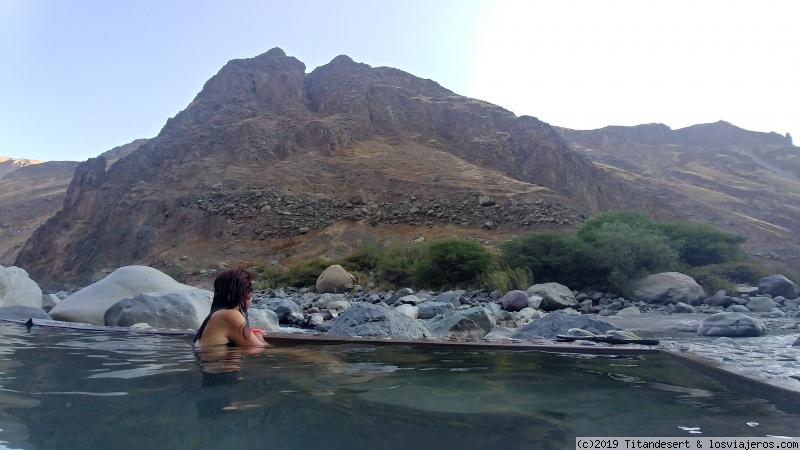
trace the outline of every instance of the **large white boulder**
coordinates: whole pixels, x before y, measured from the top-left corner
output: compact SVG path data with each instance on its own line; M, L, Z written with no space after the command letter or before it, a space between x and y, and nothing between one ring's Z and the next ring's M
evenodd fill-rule
M103 279L69 296L53 308L50 312L51 317L56 320L104 325L104 315L106 311L110 307L122 299L131 298L144 293L190 290L196 288L178 282L167 275L153 268L145 266L126 266L116 270Z
M706 297L703 289L691 276L676 272L665 272L648 276L634 284L634 294L637 300L644 301L645 303L666 304L674 304L681 302L691 305L699 305Z
M38 308L42 308L42 292L37 283L30 279L28 274L24 269L13 266L9 267L0 266L0 307L11 306L24 306Z

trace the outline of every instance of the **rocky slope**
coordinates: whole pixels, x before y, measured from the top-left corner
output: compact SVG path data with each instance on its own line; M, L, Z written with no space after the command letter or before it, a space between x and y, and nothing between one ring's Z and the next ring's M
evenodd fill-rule
M639 186L646 187L658 193L686 218L709 222L747 237L746 248L752 253L765 259L778 260L795 269L800 268L800 162L800 148L793 145L790 137L777 134L747 131L720 120L716 123L696 125L674 131L664 124L651 124L632 127L608 127L596 130L583 131L560 128L559 131L575 150L589 157L600 167Z
M0 265L9 266L13 264L20 250L36 229L61 210L67 189L74 175L75 169L79 163L72 161L54 161L46 162L26 160L5 160L0 156L0 167L7 163L14 169L4 173L0 168L0 224ZM115 148L103 154L112 162L130 153L147 140L141 139Z
M277 48L255 58L228 62L205 86L188 107L166 123L159 135L108 169L105 157L93 158L79 166L64 199L64 207L31 237L15 261L44 287L92 281L105 270L128 264L177 265L188 271L224 264L247 264L260 261L286 262L296 257L340 256L366 240L435 238L441 236L473 236L490 242L537 228L575 228L592 213L611 208L636 207L662 216L671 214L659 198L597 168L587 159L571 149L552 127L532 117L518 117L500 107L457 95L433 82L390 68L373 68L342 56L306 75L304 64Z

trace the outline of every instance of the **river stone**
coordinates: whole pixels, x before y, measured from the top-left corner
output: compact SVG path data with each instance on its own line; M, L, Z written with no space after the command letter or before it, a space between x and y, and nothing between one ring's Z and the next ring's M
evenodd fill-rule
M152 327L159 328L186 329L198 329L209 312L213 296L213 292L201 289L188 290L171 292L157 292L140 294L134 297L120 300L106 310L104 314L104 325L113 326L129 327L138 323L146 323Z
M400 298L394 302L394 305L401 304L407 304L416 305L426 301L413 294L411 295L407 295Z
M46 313L45 311L40 308L25 306L5 306L0 308L0 319L20 320L25 321L29 319L37 319L52 320L51 316Z
M559 283L549 282L551 283L536 284L528 288L527 293L538 295L543 299L539 308L545 311L553 311L566 308L576 308L578 304L572 291L567 287Z
M798 339L791 345L794 347L800 347L800 337L798 337Z
M72 294L57 305L50 311L50 315L56 320L104 325L104 315L107 309L119 301L126 298L132 298L140 294L155 292L173 292L197 289L178 282L156 269L145 266L125 266L116 270L103 279Z
M528 306L529 297L528 293L520 290L511 290L503 296L502 301L502 309L506 311L515 312L520 311Z
M465 316L454 312L448 312L443 315L438 316L425 323L428 330L436 337L440 339L482 339L487 333L485 330L472 320Z
M419 314L419 308L411 304L404 303L395 307L395 310L407 316L412 319L417 319Z
M798 286L783 275L773 275L764 278L759 282L758 293L764 295L769 295L773 297L780 296L793 299L798 297Z
M489 310L481 306L475 306L462 311L455 312L457 314L462 315L473 321L487 333L493 330L496 325L495 319Z
M731 312L746 313L751 312L746 306L742 305L734 304L736 305L732 305L728 308L726 308L726 312Z
M9 306L25 306L35 308L42 308L42 292L37 283L30 279L28 273L23 269L15 266L7 267L0 266L0 307Z
M436 302L444 302L453 304L453 299L455 298L457 302L457 298L453 291L446 291L436 296L434 300Z
M344 295L340 294L327 293L323 293L314 303L313 301L313 306L321 309L327 307L328 303L340 300L344 300Z
M367 303L358 303L346 310L337 318L332 321L331 327L327 334L335 336L360 336L378 338L425 339L431 338L431 333L416 321L391 308Z
M705 299L703 303L712 306L720 306L726 308L733 304L733 299L729 296L728 296L724 290L719 290L711 297Z
M248 308L248 317L249 323L252 328L258 328L263 330L266 332L276 332L280 331L279 321L276 313L268 309L258 308Z
M765 331L764 325L759 321L743 314L731 312L724 312L713 314L702 321L696 333L702 336L723 336L746 337L756 337L764 335Z
M618 330L619 328L607 322L588 315L583 315L572 310L558 310L517 329L512 336L518 339L530 340L537 337L542 337L551 339L555 339L557 334L567 334L568 330L572 328L579 328L595 334L604 334L610 330Z
M336 311L340 312L351 307L352 306L350 302L346 300L338 300L327 303L327 309L332 311Z
M62 301L57 295L53 294L44 294L42 297L42 309L45 311L49 311L59 303Z
M746 306L750 311L755 312L769 312L777 306L777 305L771 298L767 297L751 297Z
M620 310L615 314L618 316L626 316L638 315L642 314L638 307L634 306L629 306L631 307L624 308Z
M273 311L277 316L280 323L293 323L293 319L301 314L300 308L295 301L290 298L280 298L278 299L273 299L266 304L267 309Z
M346 292L353 288L355 281L355 277L348 272L340 265L331 265L321 273L316 282L316 291L321 294L324 293L333 293L338 294Z
M652 275L634 283L634 294L637 300L644 301L645 303L668 304L673 304L679 302L683 302L691 305L697 304L705 298L705 294L702 287L692 278L687 275L676 272L666 272Z
M439 314L442 314L448 311L453 311L454 307L452 303L448 302L432 301L421 302L418 306L417 304L418 312L418 319L430 319L434 317Z
M694 307L682 302L679 302L675 304L675 308L678 313L686 313L691 314L696 313L696 311Z

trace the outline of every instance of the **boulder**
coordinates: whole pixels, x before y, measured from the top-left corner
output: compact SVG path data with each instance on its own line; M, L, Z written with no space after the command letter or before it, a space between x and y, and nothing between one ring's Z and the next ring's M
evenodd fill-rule
M25 306L5 306L0 308L0 319L20 320L25 321L29 319L36 319L53 320L45 311L40 308Z
M729 296L728 296L724 290L718 290L713 296L706 299L702 302L711 306L720 306L726 308L733 304L733 299Z
M496 322L494 317L488 309L480 306L475 306L462 311L458 311L457 314L464 316L473 321L487 333L493 330L496 326Z
M676 323L673 327L676 331L689 332L696 333L700 325L700 320L683 320L685 321L680 321Z
M426 326L434 336L440 339L481 339L488 333L472 320L461 314L453 312L448 312L429 321Z
M50 311L54 307L62 301L57 295L53 294L44 294L42 297L42 309L45 311Z
M527 289L527 294L534 294L542 297L540 309L548 312L566 308L574 308L579 305L572 291L567 287L558 283L551 282L549 283L537 284L533 285Z
M346 300L338 300L327 303L327 309L332 311L336 311L340 312L351 307L352 306L350 302Z
M393 304L395 305L404 304L417 305L425 301L416 295L407 295L400 298L396 300Z
M589 315L582 315L572 310L558 310L517 329L513 334L513 338L529 340L533 338L542 337L551 339L555 339L557 334L567 334L568 330L572 328L579 328L595 334L604 334L610 330L618 330L619 328L609 323Z
M395 310L413 319L417 319L419 311L418 307L411 304L404 303L395 307Z
M765 331L764 325L758 320L740 313L730 312L724 312L713 314L702 321L696 333L702 336L723 336L746 337L755 337L764 335Z
M679 302L683 302L691 305L698 304L706 297L702 287L692 278L687 275L676 272L665 272L649 276L639 281L634 284L634 294L637 300L643 301L647 303L664 304L674 304Z
M773 297L778 296L782 296L786 298L793 299L797 298L799 294L797 285L783 275L774 275L764 278L759 282L758 293L764 295L769 295Z
M773 309L777 307L777 305L772 298L766 297L756 296L758 297L751 297L745 306L752 312L769 312Z
M425 339L431 338L431 333L418 322L389 307L367 303L358 303L346 310L337 318L332 321L330 330L326 334L337 336L360 336L378 338Z
M641 312L638 307L634 306L630 306L630 307L620 309L616 314L618 316L624 316L641 315Z
M431 301L427 301L421 303L417 305L418 311L418 319L430 319L434 317L439 314L442 314L448 311L453 311L454 307L452 303L448 302Z
M313 306L321 309L326 307L331 302L335 301L344 300L344 295L340 294L326 293L322 293L317 300L313 302Z
M527 292L519 290L511 290L502 297L502 309L506 311L516 312L520 311L528 306L529 297Z
M27 272L23 269L15 266L7 267L0 266L0 307L9 306L25 306L35 308L42 308L42 292L37 283L30 279Z
M50 315L56 320L104 325L104 316L107 309L122 299L132 298L140 294L154 292L172 292L197 289L178 282L167 275L153 268L145 266L125 266L116 270L103 279L72 294L57 305L50 311Z
M682 302L679 302L675 304L676 312L681 313L686 313L691 314L696 313L696 309L694 307Z
M280 323L293 323L295 318L301 315L301 311L300 308L295 301L290 298L281 298L279 299L273 299L266 304L267 308L276 314Z
M280 331L279 321L276 313L268 309L258 308L248 308L248 317L249 323L252 328L259 328L267 332L276 332Z
M104 325L113 326L129 327L135 324L145 323L155 328L184 329L198 329L210 310L213 297L213 292L201 289L194 289L190 290L144 293L131 298L123 299L110 306L104 313Z
M355 283L355 277L348 272L340 265L331 265L321 273L316 282L316 291L321 294L324 293L333 293L338 294L346 292L352 289Z

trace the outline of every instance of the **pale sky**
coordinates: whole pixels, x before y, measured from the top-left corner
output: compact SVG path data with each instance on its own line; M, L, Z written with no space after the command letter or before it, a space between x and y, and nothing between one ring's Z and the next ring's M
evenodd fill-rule
M195 0L0 0L0 156L48 160L83 160L135 139L155 137L165 122L187 106L204 85L228 60L253 57L277 46L305 63L308 72L341 54L372 66L391 66L434 81L456 93L497 104L519 115L532 115L552 125L578 129L595 129L610 125L665 124L674 129L724 120L749 130L790 134L800 143L800 27L800 1L554 0L301 1Z

